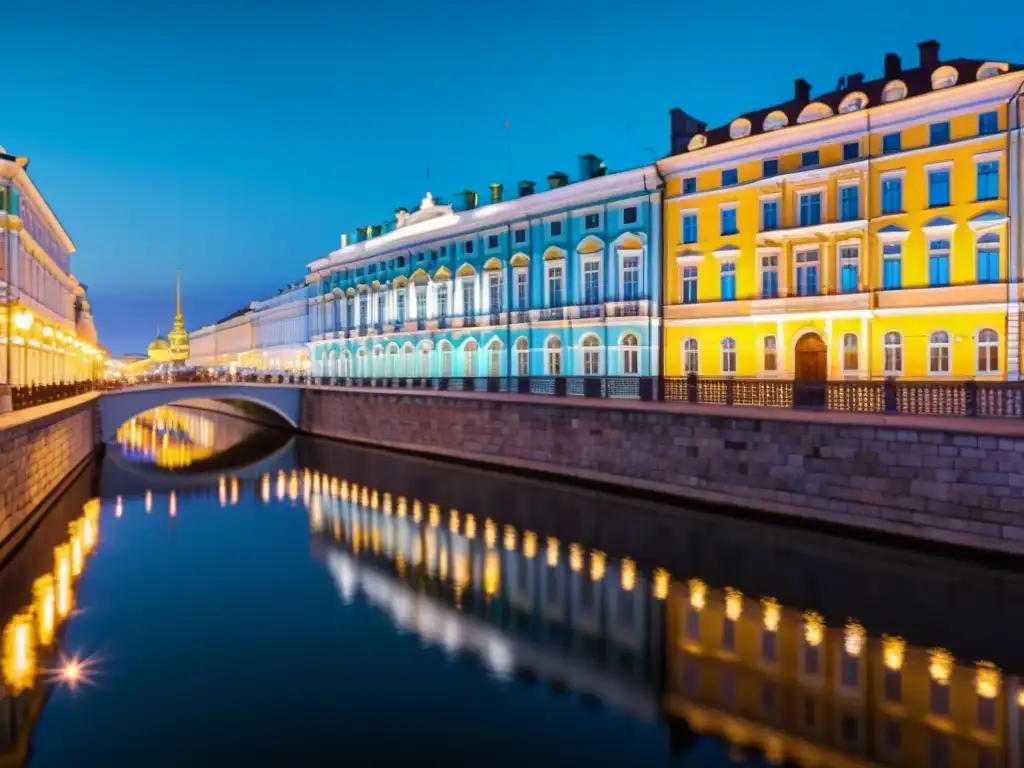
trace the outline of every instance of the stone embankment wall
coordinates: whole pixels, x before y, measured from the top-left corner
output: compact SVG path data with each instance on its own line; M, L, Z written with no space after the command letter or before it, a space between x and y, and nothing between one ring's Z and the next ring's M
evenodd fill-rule
M87 394L75 398L0 415L0 546L17 529L40 503L77 467L92 454L99 441L97 394Z
M310 389L303 393L301 428L314 434L441 457L457 458L670 494L685 498L946 543L1024 554L1024 425L1017 422L794 411L540 398L511 398L466 393L394 393Z

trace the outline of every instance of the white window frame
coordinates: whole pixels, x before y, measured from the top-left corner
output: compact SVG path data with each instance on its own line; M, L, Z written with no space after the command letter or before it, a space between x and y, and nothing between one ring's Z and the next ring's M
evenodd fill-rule
M529 339L525 335L519 337L516 341L514 347L516 359L516 376L530 376L530 350ZM525 373L521 364L525 355ZM525 342L525 346L521 346L519 342Z
M927 344L927 371L929 376L946 377L950 376L953 368L953 336L947 331L943 329L937 329L929 333ZM933 351L940 351L944 348L946 352L946 370L933 370L932 365L932 355ZM937 342L932 339L938 334L944 334L946 338L945 342Z
M480 350L479 345L475 339L469 339L461 347L460 352L462 359L464 377L477 377L479 365L478 354Z
M564 375L564 346L559 337L554 335L546 339L544 345L544 367L545 375L552 376ZM558 364L558 372L553 372L551 362L553 358L557 358Z
M724 237L730 237L739 234L738 201L730 201L719 204L719 211L718 219L719 227L719 236ZM721 225L723 212L727 210L731 210L736 212L736 230L734 233L728 234L721 232Z
M637 300L646 295L644 278L645 272L645 248L633 249L625 249L616 247L616 251L618 278L618 296L620 300L625 300L625 294L624 290L625 282L625 278L624 259L634 257L638 259L637 290Z
M604 261L603 252L580 254L579 299L579 305L587 305L586 294L586 267L591 264L597 264L598 299L594 304L601 304L604 300Z
M853 179L844 179L837 181L837 207L835 220L838 222L842 221L842 191L847 188L857 188L857 209L855 218L849 221L856 221L864 218L862 211L864 203L863 196L860 192L861 184L858 177Z
M530 283L529 266L520 266L512 268L513 276L513 294L512 299L516 305L514 311L526 311L530 309L531 300L530 293ZM525 305L519 307L518 300L519 275L526 275L526 280Z
M737 363L737 351L735 337L727 336L722 339L719 345L720 349L720 366L721 374L725 376L732 376L736 375ZM731 371L726 364L728 358L731 358ZM731 346L727 346L726 342L731 342Z
M861 370L861 356L859 336L855 333L849 332L844 332L841 337L841 345L840 349L841 361L841 367L844 374L859 373ZM856 355L856 361L857 365L853 368L847 367L846 351L847 353L846 340L851 337L854 339L854 348Z
M700 369L700 347L699 340L694 337L684 338L681 344L682 354L682 371L685 376L691 373L699 375ZM696 364L695 370L690 370L690 366L687 365L688 359L688 351L687 346L691 341L693 344L693 353Z
M835 278L836 293L843 293L842 286L842 270L845 261L850 261L842 256L843 251L847 249L854 249L856 252L855 260L857 268L857 286L856 290L851 292L860 292L860 288L862 284L863 271L860 268L863 262L861 257L862 251L860 239L850 239L841 241L835 243Z
M816 244L812 246L806 246L794 248L792 258L793 259L792 268L794 296L802 298L821 295L824 287L824 276L822 268L822 254L821 245ZM816 293L799 294L799 289L800 281L799 256L813 252L816 256L814 262L817 266L818 282ZM810 264L810 262L802 262L805 264ZM780 295L782 293L780 285Z
M639 335L633 332L627 332L619 339L620 363L621 373L625 375L639 375L640 369L640 339ZM627 344L626 340L631 338L636 339L636 344Z
M778 335L774 334L765 334L761 339L761 353L760 366L762 374L769 376L776 376L779 372L779 348ZM774 368L770 369L766 366L769 340L773 342Z
M830 218L828 215L828 201L827 186L822 185L794 190L794 227L805 227L820 226L830 222ZM820 195L820 219L819 224L815 225L811 224L805 225L800 223L800 204L803 197L815 194Z
M992 328L986 327L978 330L975 336L975 362L976 374L980 376L998 376L1001 372L1001 341L999 332ZM995 348L995 370L982 370L978 364L983 349L987 350ZM980 336L984 333L991 333L995 335L995 342L983 342Z
M695 246L700 240L700 223L699 208L687 208L679 211L679 244ZM697 237L693 242L687 243L684 239L684 220L688 215L692 215L696 218L697 224Z
M562 293L562 301L559 306L564 307L569 305L567 287L567 261L564 256L557 259L552 259L544 261L544 304L545 308L552 308L550 290L551 270L558 267L561 271Z
M904 369L904 337L901 331L886 331L882 337L883 363L883 374L886 376L902 376ZM899 368L889 366L888 353L890 349L895 350L898 354ZM897 344L890 346L887 341L890 334L895 334L898 340Z
M486 346L487 355L486 359L487 367L487 375L490 377L501 377L501 362L503 349L503 345L499 339L495 338Z
M763 260L766 257L775 257L775 271L777 276L778 294L777 298L784 296L784 286L781 280L781 261L783 256L781 247L771 246L769 247L757 247L755 254L756 258L757 272L757 296L762 299L769 298L764 295L763 290L764 263Z
M776 193L760 195L758 199L758 214L759 224L758 231L762 233L768 231L776 231L783 228L782 205L782 193ZM764 211L764 204L767 202L775 202L778 208L776 226L773 230L765 230Z
M583 375L598 376L603 374L603 366L602 343L600 337L595 333L590 332L585 334L579 341L580 357L580 373ZM587 358L588 354L596 357L596 366L590 366L594 369L588 371ZM594 342L587 345L588 341Z

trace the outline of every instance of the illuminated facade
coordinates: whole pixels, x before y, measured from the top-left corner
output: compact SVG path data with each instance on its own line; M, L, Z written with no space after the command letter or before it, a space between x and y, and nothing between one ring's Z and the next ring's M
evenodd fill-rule
M590 154L581 159L580 180L570 184L565 174L551 174L548 190L533 195L533 182L521 182L518 198L503 201L501 185L491 185L491 204L478 206L476 193L466 192L458 208L426 196L415 211L398 208L393 226L361 229L358 240L309 265L311 349L314 375L337 377L471 377L612 375L622 377L623 394L636 386L636 377L657 373L660 279L660 187L652 166L604 176L604 164Z
M147 347L147 354L150 362L154 367L173 366L182 366L189 358L189 335L185 328L183 315L181 307L181 280L179 271L176 277L176 311L171 331L165 339L158 333L156 337Z
M279 372L297 372L309 370L307 294L308 290L304 281L285 289L274 296L251 303L254 347L253 366L260 370Z
M71 272L71 257L75 250L74 244L26 172L28 158L9 155L0 147L0 382L15 386L36 385L86 380L97 376L103 355L98 343L85 290Z
M1020 233L1009 225L1019 217L1020 158L1015 95L1024 79L1019 67L983 60L940 60L938 43L921 43L919 65L905 70L896 54L886 55L884 76L867 82L860 73L841 78L838 89L811 99L809 83L798 79L792 101L746 114L711 131L679 110L672 111L672 154L657 164L665 179L665 375L750 376L807 379L906 377L1018 379L1021 371L1020 326Z
M232 372L253 367L256 361L254 345L254 330L252 309L245 307L212 324L202 327L189 334L190 352L190 365Z

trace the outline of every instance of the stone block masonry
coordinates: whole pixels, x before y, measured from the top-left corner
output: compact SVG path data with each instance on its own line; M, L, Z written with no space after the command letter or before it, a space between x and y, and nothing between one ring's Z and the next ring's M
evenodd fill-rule
M561 475L584 481L608 483L708 502L969 547L1024 554L1024 422L804 412L765 409L487 395L464 393L419 393L310 389L303 394L301 427L312 434L416 452Z
M65 477L91 455L99 441L99 424L96 394L91 393L77 397L0 416L0 545L6 540Z

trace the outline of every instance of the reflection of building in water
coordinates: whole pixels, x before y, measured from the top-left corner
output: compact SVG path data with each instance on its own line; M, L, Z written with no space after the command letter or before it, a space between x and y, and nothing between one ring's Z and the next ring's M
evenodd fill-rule
M781 607L770 599L757 601L733 591L712 590L695 578L687 584L673 583L666 606L667 690L665 705L667 715L684 718L695 731L720 735L736 745L762 750L771 758L830 768L867 765L918 766L1018 766L1020 738L1019 682L1015 677L1002 680L999 671L988 665L958 665L945 650L914 648L898 638L869 638L862 627L852 620L843 629L827 627L819 615Z
M169 406L163 406L139 415L120 427L116 438L125 456L131 459L148 462L164 468L173 469L188 467L193 463L210 457L215 451L215 428L211 418L194 410Z
M69 539L54 548L54 561L51 571L38 575L32 586L31 601L8 617L0 617L5 622L0 649L0 764L22 765L26 757L30 732L43 702L44 692L39 675L50 665L59 628L74 609L74 585L97 541L100 504L96 498L86 503L82 515L69 525Z

